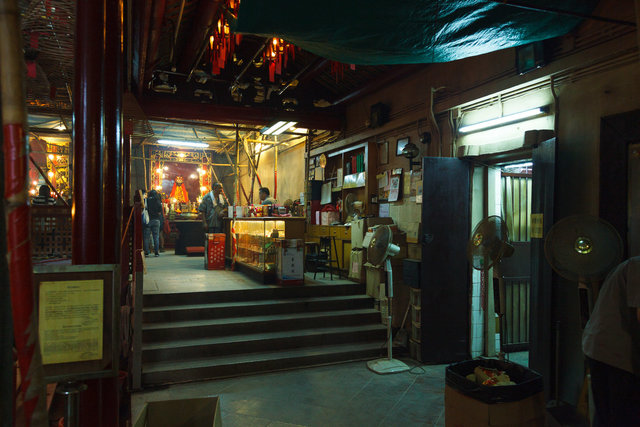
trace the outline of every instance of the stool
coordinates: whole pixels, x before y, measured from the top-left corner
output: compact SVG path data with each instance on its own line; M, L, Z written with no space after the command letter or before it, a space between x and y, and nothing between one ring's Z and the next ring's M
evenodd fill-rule
M204 246L189 246L185 248L186 250L186 255L189 256L203 256L204 254Z
M320 244L316 242L305 242L305 265L306 271L310 272L314 272L314 281L318 271L323 272L323 277L325 277L326 270L332 273L328 265L329 259L326 252L321 250Z

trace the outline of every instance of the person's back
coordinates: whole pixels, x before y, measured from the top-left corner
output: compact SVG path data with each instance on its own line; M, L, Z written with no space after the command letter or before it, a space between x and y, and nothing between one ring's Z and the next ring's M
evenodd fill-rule
M52 206L56 204L56 200L51 197L51 190L49 186L44 184L39 187L39 195L35 197L32 201L32 205L47 205Z
M149 215L150 220L158 219L156 220L162 220L163 214L162 204L158 196L151 196L153 197L148 197L147 202L147 208Z
M640 426L640 257L634 257L620 264L604 282L589 320L583 332L582 347L590 366L592 392L594 400L595 414L594 426L612 425L619 426Z

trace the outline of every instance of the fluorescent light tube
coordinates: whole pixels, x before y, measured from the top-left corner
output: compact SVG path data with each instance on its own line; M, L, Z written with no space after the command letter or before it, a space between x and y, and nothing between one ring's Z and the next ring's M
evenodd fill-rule
M157 143L161 145L173 146L178 147L203 148L208 148L210 144L201 142L184 141L164 140L158 140Z
M544 113L545 109L541 107L536 108L513 114L490 120L470 125L460 127L459 133L468 133L485 129L519 121Z
M266 131L262 132L262 134L267 135L269 135L280 129L282 127L286 126L288 122L284 121L278 121L278 122L267 129Z
M522 168L531 167L533 166L533 162L527 162L523 163L507 165L503 166L503 169L511 169Z
M295 125L298 122L291 121L293 122L288 122L283 126L272 133L272 135L276 136L281 134Z

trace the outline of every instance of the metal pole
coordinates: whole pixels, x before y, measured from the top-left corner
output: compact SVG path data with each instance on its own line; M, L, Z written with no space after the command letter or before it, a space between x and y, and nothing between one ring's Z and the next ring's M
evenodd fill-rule
M69 381L60 384L55 392L67 396L65 407L65 414L64 423L65 427L80 427L79 418L79 393L87 389L87 385L76 381Z
M47 422L45 403L45 387L35 318L30 239L30 214L27 202L28 174L28 147L26 135L27 120L24 96L24 61L22 49L22 33L20 29L18 4L16 0L0 0L0 56L2 63L0 70L0 84L2 108L4 187L5 229L1 231L6 235L6 255L11 296L11 310L13 314L14 337L21 371L23 395L23 405L25 425L44 426ZM3 364L2 370L11 369Z
M235 177L236 195L235 202L237 205L240 201L239 187L240 185L239 170L238 164L239 166L240 161L239 134L238 126L236 123L236 134L235 132L236 140L236 156L235 173Z
M278 145L274 146L274 194L273 198L277 200L277 180L278 160ZM276 139L277 141L277 136Z
M102 59L104 52L104 0L95 0L90 2L84 1L77 3L74 92L75 100L73 107L74 117L74 187L72 226L72 264L97 264L101 262L100 249L100 233L102 228L101 215L101 155L103 143L101 133Z

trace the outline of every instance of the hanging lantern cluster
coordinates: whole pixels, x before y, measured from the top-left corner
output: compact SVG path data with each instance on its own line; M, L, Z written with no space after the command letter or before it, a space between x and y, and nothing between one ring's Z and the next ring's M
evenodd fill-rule
M295 46L279 38L273 38L263 52L264 62L268 65L269 81L273 83L276 75L281 75L283 71L287 66L290 56L292 61L295 60Z
M220 74L221 70L225 68L225 64L233 55L235 48L241 41L241 35L231 35L230 28L228 21L223 12L219 17L213 32L209 38L209 49L210 61L212 65L211 73L215 75ZM220 9L225 10L232 15L237 16L237 12L239 7L239 0L227 0L225 5Z

